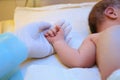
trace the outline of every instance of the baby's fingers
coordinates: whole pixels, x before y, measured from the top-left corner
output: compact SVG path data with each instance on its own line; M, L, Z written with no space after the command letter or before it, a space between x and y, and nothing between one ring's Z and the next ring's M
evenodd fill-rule
M49 34L47 32L44 34L46 38L47 36L48 38Z
M51 39L50 36L45 36L47 40L51 43Z
M58 26L56 26L52 29L51 30L54 35L55 37L56 35L59 30Z
M54 36L54 32L51 30L49 30L48 33L50 37L53 37Z
M54 28L52 29L50 29L50 30L46 32L45 36L49 36L52 37L56 36L57 32L58 31Z

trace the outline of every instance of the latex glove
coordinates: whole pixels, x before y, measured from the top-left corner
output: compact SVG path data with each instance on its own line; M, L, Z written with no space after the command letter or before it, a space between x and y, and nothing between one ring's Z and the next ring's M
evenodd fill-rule
M43 33L45 32L43 31L47 31L50 27L51 29L51 24L50 24L46 22L36 22L29 24L23 27L22 29L15 32L16 36L23 41L26 45L28 49L29 53L29 57L34 58L42 58L47 56L53 54L54 50L53 52L53 47L49 43L46 38L45 38Z

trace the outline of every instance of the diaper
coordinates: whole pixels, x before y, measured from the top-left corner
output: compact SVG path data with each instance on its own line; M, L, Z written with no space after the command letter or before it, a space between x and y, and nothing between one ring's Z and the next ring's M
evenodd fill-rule
M115 71L106 79L109 80L120 80L120 69Z

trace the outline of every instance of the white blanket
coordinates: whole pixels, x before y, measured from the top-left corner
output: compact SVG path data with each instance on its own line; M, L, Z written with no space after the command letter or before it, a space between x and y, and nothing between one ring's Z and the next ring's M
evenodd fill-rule
M61 64L56 55L52 55L52 56L47 57L43 59L35 59L29 60L22 64L21 67L22 73L24 76L24 80L101 80L100 77L100 75L97 67L95 66L91 68L68 68Z

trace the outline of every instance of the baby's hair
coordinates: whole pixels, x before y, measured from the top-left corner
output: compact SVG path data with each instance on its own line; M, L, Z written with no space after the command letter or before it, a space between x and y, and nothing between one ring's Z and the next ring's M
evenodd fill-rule
M103 24L101 23L104 22L105 18L104 20L104 12L107 7L112 7L119 8L120 10L120 0L102 0L98 2L92 9L89 15L89 19L88 20L90 29L92 33L97 33L97 29L98 25L99 25Z

